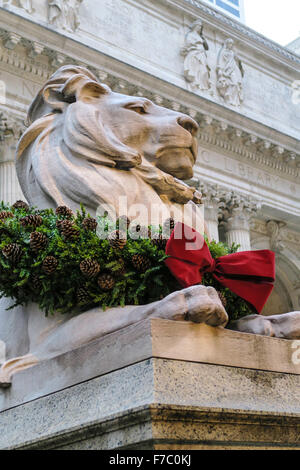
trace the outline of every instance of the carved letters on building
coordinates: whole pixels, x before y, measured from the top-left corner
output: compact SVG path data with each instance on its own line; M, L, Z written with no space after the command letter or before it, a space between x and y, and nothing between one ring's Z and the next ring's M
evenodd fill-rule
M49 22L58 28L64 29L69 32L74 32L77 30L80 23L79 18L79 8L83 0L48 0L48 16Z

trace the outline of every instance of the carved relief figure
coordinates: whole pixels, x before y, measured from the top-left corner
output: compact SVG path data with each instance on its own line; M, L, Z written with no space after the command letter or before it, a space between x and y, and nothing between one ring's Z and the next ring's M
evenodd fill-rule
M208 43L203 35L203 25L201 20L197 20L191 25L190 30L186 35L185 46L182 50L182 54L185 58L184 63L184 75L192 90L207 90L211 88L210 75L210 68L207 59L207 52L209 49Z
M17 1L13 3L13 0L4 0L3 3L3 7L9 6L11 5L16 6L22 8L27 12L31 14L34 10L32 3L32 0L17 0Z
M32 13L34 9L33 10L32 0L19 0L20 7L22 8L29 13Z
M59 28L64 29L70 32L75 32L80 24L79 17L79 7L83 0L48 0L49 13L48 11L49 22Z
M243 83L244 71L241 60L236 55L233 48L234 44L233 39L227 39L219 53L217 61L217 88L220 94L224 99L226 103L235 106L239 106L243 100Z

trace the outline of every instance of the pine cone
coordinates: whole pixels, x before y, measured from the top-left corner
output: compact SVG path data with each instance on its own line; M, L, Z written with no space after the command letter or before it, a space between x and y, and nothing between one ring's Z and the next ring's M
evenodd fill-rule
M158 248L160 250L161 250L165 251L167 242L167 240L160 234L157 236L155 233L155 237L151 239L152 244Z
M20 246L17 244L13 243L5 246L2 250L2 254L8 259L14 263L18 263L20 260L22 256L22 250Z
M76 295L77 299L77 302L82 305L85 305L91 302L91 298L88 291L85 287L81 287L77 289Z
M58 261L55 257L51 256L47 256L44 260L43 263L42 268L45 273L49 275L55 272L58 266Z
M95 260L85 259L87 260L83 260L80 264L80 269L83 274L87 277L91 278L96 276L100 271L100 267L99 263Z
M219 291L217 291L219 297L225 309L227 305L227 300L225 294L223 292Z
M41 216L39 215L29 215L20 219L20 223L21 223L23 227L28 227L28 226L36 228L42 225L43 224L43 220Z
M148 270L151 266L151 262L148 258L143 255L137 254L136 254L132 256L132 263L135 268L140 272L144 272Z
M117 228L121 230L122 231L126 231L129 227L130 223L131 223L129 218L125 215L121 215L117 220Z
M126 235L125 233L120 231L121 230L118 230L111 232L108 237L109 242L110 244L113 248L117 248L121 250L124 248L127 242Z
M96 219L90 217L83 219L82 225L84 229L84 230L89 231L96 231L97 227L98 224Z
M34 290L36 293L40 292L43 286L42 287L42 283L40 279L37 275L34 275L32 278L32 286Z
M42 250L47 246L48 240L47 236L44 234L40 232L32 232L30 236L30 247L33 251L37 252Z
M7 211L4 211L0 212L0 220L4 220L8 218L13 218L14 216L15 215L11 212Z
M29 209L29 207L27 203L23 201L19 200L18 201L14 203L12 207L15 209L22 209L26 211L30 210Z
M176 222L175 222L174 218L170 217L171 218L166 219L164 223L163 224L163 233L167 235L169 237L174 229L175 227Z
M71 209L66 206L60 206L56 208L56 215L58 216L62 216L68 219L70 219L73 215L73 213Z
M59 225L61 233L65 240L70 240L79 236L79 232L78 231L74 226L72 221L68 220L63 220Z
M98 279L98 284L101 289L105 291L108 291L114 288L115 282L114 278L109 274L103 273L105 274L100 275Z

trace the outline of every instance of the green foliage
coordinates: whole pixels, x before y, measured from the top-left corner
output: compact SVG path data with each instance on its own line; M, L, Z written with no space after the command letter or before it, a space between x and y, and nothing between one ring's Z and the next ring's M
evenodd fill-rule
M71 311L79 313L95 306L108 307L135 304L146 304L160 299L181 288L164 263L166 256L164 251L160 249L149 239L140 238L135 241L128 236L124 249L113 248L106 237L117 227L106 217L98 218L98 226L97 233L92 230L86 230L83 225L84 218L90 217L83 208L70 218L77 236L67 239L59 229L57 222L63 220L64 216L58 215L51 209L39 210L35 208L23 209L11 207L1 203L0 212L11 212L13 217L0 219L0 297L9 297L15 300L14 305L24 305L31 301L38 303L40 308L47 314L52 314L56 311L66 313ZM226 310L232 319L253 313L245 302L234 294L217 283L210 274L206 274L202 282L206 285L211 285L224 294L227 302ZM82 260L94 260L100 264L100 273L93 278L86 277L79 267ZM210 242L209 246L212 256L215 258L237 251L237 246L229 247L221 243ZM44 233L49 242L38 251L31 249L30 236L33 231ZM1 250L9 244L15 244L21 247L22 257L16 261L5 257ZM114 286L109 292L101 290L98 283L98 276L104 273L112 274L115 282ZM148 259L151 266L144 272L137 272L132 263L132 257L138 254ZM41 215L44 224L36 228L21 225L20 219L29 215ZM59 264L52 274L47 274L43 269L43 262L47 256L55 257ZM82 290L88 294L86 300L82 301ZM161 228L153 228L157 232L161 232Z

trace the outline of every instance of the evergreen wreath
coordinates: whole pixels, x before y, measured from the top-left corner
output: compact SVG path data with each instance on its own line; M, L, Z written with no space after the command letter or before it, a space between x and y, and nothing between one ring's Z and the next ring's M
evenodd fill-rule
M0 297L8 297L14 299L14 304L9 308L34 302L48 315L58 311L63 314L69 312L80 313L96 306L107 307L130 305L141 305L159 300L182 288L165 265L165 241L163 237L164 227L138 227L133 237L127 222L122 216L117 222L117 226L107 217L100 217L96 220L88 215L83 207L75 214L65 206L58 207L55 212L51 209L40 210L18 200L13 206L0 203ZM203 285L215 287L231 320L255 313L248 303L220 284L209 274L204 274ZM238 245L228 246L222 243L210 242L206 240L213 258L217 258L237 251ZM147 237L151 230L152 238Z

